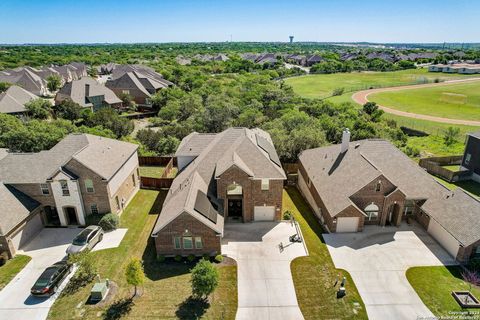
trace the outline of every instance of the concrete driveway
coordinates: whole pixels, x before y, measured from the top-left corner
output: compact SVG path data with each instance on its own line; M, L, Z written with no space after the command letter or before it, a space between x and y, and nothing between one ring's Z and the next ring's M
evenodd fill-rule
M409 268L415 266L437 266L447 264L455 264L454 259L434 240L430 237L422 227L416 224L411 226L404 224L399 228L391 227L366 226L364 231L360 233L325 234L324 238L336 267L347 270L351 275L365 304L369 319L393 319L416 319L420 317L433 317L433 315L422 302L407 280L405 272Z
M237 223L226 224L224 237L222 241L222 253L236 260L238 268L238 308L236 320L251 319L303 319L297 300L290 269L290 263L295 257L308 255L302 242L289 244L289 237L297 232L295 227L287 222L257 222L245 224ZM285 246L282 252L278 246L281 242Z
M65 251L72 240L79 232L80 228L49 228L41 231L20 253L32 257L32 259L27 265L0 293L0 319L46 319L50 308L63 288L69 280L69 277L63 282L57 293L48 298L38 298L30 296L30 289L45 268L58 261L62 260L65 256Z

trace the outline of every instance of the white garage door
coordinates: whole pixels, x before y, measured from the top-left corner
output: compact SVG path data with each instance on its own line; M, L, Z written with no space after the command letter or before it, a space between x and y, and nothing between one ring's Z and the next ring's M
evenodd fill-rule
M255 206L254 209L254 220L257 221L273 221L275 217L275 207L273 206Z
M340 233L343 232L357 232L358 228L359 218L357 217L344 217L340 218L337 218L337 225L336 232Z
M26 244L32 239L43 229L43 225L41 219L40 214L36 214L36 216L29 220L16 234L12 236L12 242L16 250L17 250Z
M459 248L459 244L457 240L450 234L439 224L435 220L431 219L430 220L428 228L428 233L430 233L433 237L435 239L443 246L443 248L455 258L456 258Z

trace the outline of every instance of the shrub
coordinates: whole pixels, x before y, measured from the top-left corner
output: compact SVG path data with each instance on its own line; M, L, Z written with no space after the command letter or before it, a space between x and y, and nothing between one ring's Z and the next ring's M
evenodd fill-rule
M0 266L3 266L8 260L8 254L7 252L3 252L1 253L0 254Z
M193 262L196 258L196 256L192 254L191 254L187 256L187 261L189 262Z
M332 96L339 96L343 94L344 92L344 88L335 88L332 93Z
M112 213L108 213L101 218L99 222L99 226L105 231L109 231L117 229L117 228L119 224L119 219L118 215Z
M221 263L223 260L223 256L221 255L216 255L214 259L217 263Z
M210 260L210 254L206 253L205 252L202 256L202 258L206 260Z
M162 263L165 262L166 258L164 255L157 255L157 261Z
M181 262L182 260L182 256L180 255L176 255L174 258L175 261L177 262Z
M219 276L217 268L215 268L211 262L202 259L191 271L191 275L192 291L193 296L197 298L205 298L215 290L218 285L219 281Z
M292 215L291 211L288 210L284 212L283 215L283 220L290 220L292 216Z

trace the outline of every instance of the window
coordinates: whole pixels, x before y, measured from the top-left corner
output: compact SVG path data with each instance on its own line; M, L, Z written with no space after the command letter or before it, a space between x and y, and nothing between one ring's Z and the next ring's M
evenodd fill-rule
M92 204L90 207L92 215L93 214L98 214L98 209L97 204Z
M145 98L145 104L148 105L152 104L151 101L151 99L147 98Z
M374 211L366 213L368 214L368 221L377 220L378 218L378 211Z
M415 206L415 202L412 200L406 200L405 203L405 207L404 214L407 215L412 215L414 212Z
M190 237L183 237L183 248L186 249L193 249L193 241L192 237L188 236Z
M465 161L464 161L467 166L470 162L471 158L471 154L469 153L468 152L465 156Z
M126 95L129 95L130 93L130 91L128 90L122 90L122 93Z
M48 184L44 183L46 184L40 184L42 195L48 195L50 194Z
M200 237L195 237L195 248L198 249L202 249L203 247L202 238Z
M375 190L376 192L380 192L381 190L381 181L378 181L376 185Z
M65 180L60 180L60 183L62 191L62 195L65 196L69 196L70 194L68 186L68 182Z
M133 186L135 187L136 185L136 181L135 176L133 173L131 177L132 177Z
M181 249L181 242L180 237L174 237L174 248L177 249Z
M266 191L269 190L269 179L262 179L261 182L261 189L262 191Z
M478 259L479 257L480 259L480 246L476 247L476 248L474 252L474 258Z
M115 199L116 203L117 211L120 210L120 204L118 196L116 196Z
M93 193L95 192L93 184L93 181L90 179L86 179L84 183L85 183L86 192L89 193Z
M364 210L365 214L366 213L368 220L368 221L377 220L378 218L379 211L379 207L374 203L373 202L367 206Z

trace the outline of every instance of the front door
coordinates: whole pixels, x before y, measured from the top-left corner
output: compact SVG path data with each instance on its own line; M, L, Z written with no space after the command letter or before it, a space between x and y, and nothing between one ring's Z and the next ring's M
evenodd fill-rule
M242 199L228 199L228 217L233 218L231 219L239 220L242 218L243 214L243 210Z
M45 224L51 226L60 226L61 222L60 223L60 218L59 216L56 208L51 206L45 206L43 210L44 212L45 220Z
M78 220L76 212L76 209L73 207L66 207L64 209L67 220L67 224L70 225L79 225Z

